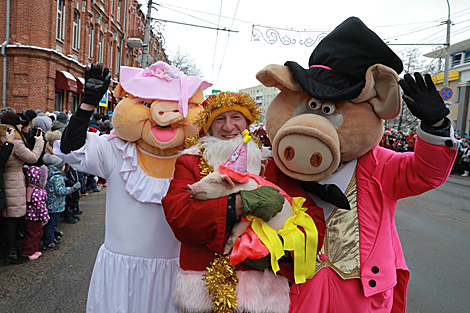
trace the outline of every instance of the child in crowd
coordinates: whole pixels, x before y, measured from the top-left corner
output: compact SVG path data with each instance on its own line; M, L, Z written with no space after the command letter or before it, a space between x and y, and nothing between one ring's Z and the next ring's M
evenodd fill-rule
M43 189L45 188L47 181L47 167L43 165L42 167L33 166L27 167L26 179L28 184L26 195L27 207L25 219L25 227L26 231L21 250L21 254L29 257L30 260L34 260L40 257L42 254L39 250L39 240L44 227L50 219L46 205L47 191Z
M43 250L57 250L59 247L57 240L55 238L55 234L60 215L65 209L65 197L81 187L79 183L71 187L66 187L63 172L65 168L65 162L57 156L49 154L45 154L42 161L48 166L48 178L46 186L47 195L47 199L46 203L50 218L49 222L44 226L43 233Z
M64 212L64 222L69 223L75 223L80 220L79 215L83 213L79 208L79 202L81 194L81 188L76 190L71 194L66 196L66 208ZM81 178L78 172L71 167L66 170L66 186L73 186L77 183L81 184Z

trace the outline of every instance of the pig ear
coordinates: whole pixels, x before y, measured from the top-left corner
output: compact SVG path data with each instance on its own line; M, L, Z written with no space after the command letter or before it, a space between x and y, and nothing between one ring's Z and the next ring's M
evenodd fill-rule
M379 64L375 64L368 69L366 73L366 82L365 86L358 97L350 101L354 103L369 102L372 106L376 114L381 118L387 120L391 120L398 116L401 110L402 106L400 88L398 84L399 77L394 70L386 66Z
M122 87L120 83L117 84L119 85L115 88L114 93L113 93L115 97L117 97L124 98L127 94L126 92Z
M234 182L232 180L229 176L225 174L221 174L220 177L223 180L221 181L225 181L228 185L230 189L233 189L235 186Z
M261 70L256 74L256 78L264 85L267 87L275 87L282 91L287 89L293 91L301 91L303 90L297 81L295 80L288 67L276 64L272 64L267 66Z

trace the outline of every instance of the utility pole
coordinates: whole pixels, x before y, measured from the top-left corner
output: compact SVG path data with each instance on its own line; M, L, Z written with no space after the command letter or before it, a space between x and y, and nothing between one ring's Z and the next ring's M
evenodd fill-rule
M153 6L152 0L148 0L148 4L147 7L148 9L145 24L144 42L143 47L142 57L141 68L146 68L148 64L149 46L150 30L151 16L152 4Z
M450 19L450 7L449 0L447 0L448 10L448 18L445 22L447 25L446 43L445 54L445 60L444 79L444 87L448 87L449 66L450 58L450 31L451 20Z

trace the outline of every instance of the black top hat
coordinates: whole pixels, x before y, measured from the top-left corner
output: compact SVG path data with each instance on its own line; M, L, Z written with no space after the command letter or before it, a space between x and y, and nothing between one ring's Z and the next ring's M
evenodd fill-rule
M375 64L382 64L393 69L399 74L403 69L402 61L384 42L357 17L350 17L340 24L319 43L311 54L309 61L309 69L302 68L298 63L291 61L285 63L301 86L310 96L322 100L328 100L332 101L353 99L357 97L365 86L365 74L368 68Z

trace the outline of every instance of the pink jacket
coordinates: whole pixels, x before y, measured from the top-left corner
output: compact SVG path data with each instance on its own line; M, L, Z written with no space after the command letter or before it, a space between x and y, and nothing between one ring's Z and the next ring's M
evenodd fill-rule
M414 153L397 153L388 149L376 147L358 159L356 176L357 182L357 201L359 225L361 281L364 297L370 297L389 290L393 291L393 304L391 312L406 312L406 290L410 275L406 265L401 245L396 229L394 216L398 199L418 195L437 187L446 181L451 169L457 151L445 146L437 146L418 139ZM297 288L295 284L291 290L294 294L300 291L302 295L292 296L291 301L302 301L301 305L295 305L295 312L309 312L313 309L308 304L312 301L330 301L318 294L319 281L314 278ZM347 291L328 296L333 297L347 297Z

